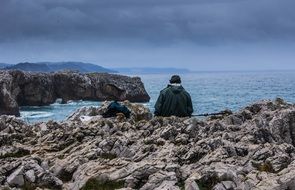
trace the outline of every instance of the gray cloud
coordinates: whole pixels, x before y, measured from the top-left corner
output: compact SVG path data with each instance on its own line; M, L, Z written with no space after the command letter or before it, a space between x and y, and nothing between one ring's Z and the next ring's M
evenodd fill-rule
M36 62L41 61L66 61L70 60L96 63L105 67L144 66L169 67L185 67L195 70L231 70L272 69L295 69L293 48L295 48L295 0L290 0L0 0L0 62L16 63L26 61Z
M113 0L27 0L0 0L0 42L18 41L31 39L36 40L62 41L81 40L100 41L115 40L138 40L147 42L152 44L181 42L183 41L192 42L198 44L214 44L218 43L270 41L276 40L285 41L295 40L295 13L293 9L295 6L295 0L212 0L134 0L125 0L123 1Z

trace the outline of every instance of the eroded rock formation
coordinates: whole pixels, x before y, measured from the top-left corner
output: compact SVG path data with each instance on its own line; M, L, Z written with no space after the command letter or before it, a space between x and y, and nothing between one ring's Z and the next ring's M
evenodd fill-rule
M105 103L101 108L83 108L79 110L62 123L51 122L28 125L12 116L0 116L0 156L0 188L33 188L63 189L73 190L102 189L179 190L183 189L188 190L208 189L221 190L240 189L248 190L253 189L268 190L295 189L295 105L288 104L279 99L275 101L262 101L247 107L238 112L222 118L209 118L205 120L200 120L195 118L157 117L153 118L147 108L137 104L125 103L132 111L132 117L127 120L123 117L104 119L99 115L106 107Z
M150 100L149 96L145 90L140 78L134 76L133 78L125 76L111 74L97 73L83 74L72 72L44 73L34 73L18 71L0 71L0 114L19 115L19 106L37 106L48 105L55 102L56 98L61 98L65 103L69 100L115 100L128 100L134 102L146 102Z

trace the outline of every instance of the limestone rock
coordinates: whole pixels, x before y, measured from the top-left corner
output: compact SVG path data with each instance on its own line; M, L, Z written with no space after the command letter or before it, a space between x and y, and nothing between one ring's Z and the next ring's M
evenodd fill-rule
M7 178L7 182L10 186L15 187L22 187L24 184L24 177L23 175L24 167L21 167L19 168L15 171Z
M28 181L32 183L34 183L36 180L36 178L34 170L27 170L29 171L25 172L25 176Z
M187 179L185 182L185 190L199 190L199 188L197 184L194 180L190 179Z
M130 77L112 74L100 73L94 73L84 74L72 72L40 73L26 72L14 70L8 71L2 70L0 73L0 115L6 114L19 116L19 106L39 106L53 104L59 97L65 103L70 100L95 100L99 101L106 100L121 100L119 101L128 100L134 102L147 102L150 98L144 88L144 86L139 77Z
M220 189L224 190L237 189L294 189L295 173L294 121L295 105L286 103L280 99L273 101L261 101L223 118L211 118L200 120L195 118L159 117L151 118L149 110L142 105L128 102L121 102L131 110L132 115L129 119L123 118L103 118L99 115L107 108L108 102L103 103L101 107L83 108L74 113L69 119L63 122L43 122L32 125L28 125L13 116L0 116L0 189L9 188L22 188L26 186L37 189L64 189L69 190L92 189L98 186L108 189L139 189L143 190L156 189L184 189L188 190L211 189ZM84 78L83 81L90 81Z

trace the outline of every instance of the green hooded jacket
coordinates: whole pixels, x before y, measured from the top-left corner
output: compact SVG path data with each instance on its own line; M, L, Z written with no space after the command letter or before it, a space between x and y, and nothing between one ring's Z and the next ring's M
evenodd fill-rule
M155 115L158 116L168 117L174 115L172 116L185 117L190 116L193 112L192 100L188 92L180 85L181 86L168 85L166 88L161 91L159 96L155 105Z

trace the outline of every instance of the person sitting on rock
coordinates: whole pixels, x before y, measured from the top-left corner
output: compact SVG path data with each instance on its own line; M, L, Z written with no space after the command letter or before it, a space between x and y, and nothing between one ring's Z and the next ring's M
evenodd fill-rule
M181 82L181 78L177 75L173 75L170 80L170 84L164 89L161 91L159 96L155 105L155 113L154 111L155 116L160 116L167 117L172 116L185 117L189 117L192 115L193 111L192 101L189 93L182 87Z

